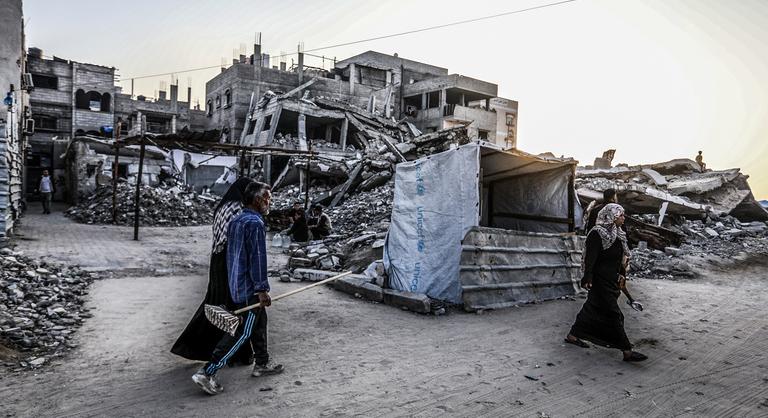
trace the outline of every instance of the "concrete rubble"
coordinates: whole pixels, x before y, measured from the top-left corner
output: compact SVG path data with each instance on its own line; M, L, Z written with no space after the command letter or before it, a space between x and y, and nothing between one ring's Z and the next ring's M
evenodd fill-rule
M700 219L712 212L715 216L730 215L744 222L755 221L768 221L768 211L755 199L747 182L748 176L742 174L738 168L723 170L706 170L702 172L698 164L690 159L677 159L661 163L636 166L621 165L605 169L596 169L589 166L577 169L576 191L583 203L601 198L602 191L608 188L616 189L619 196L619 200L630 213L643 214L658 214L662 205L666 202L666 215L677 215Z
M679 232L685 239L681 245L656 249L649 247L645 241L640 242L638 246L632 250L631 267L631 276L645 278L668 279L697 277L695 266L698 262L723 263L746 260L752 257L768 256L768 223L759 221L741 222L731 216L709 217L703 220L685 220L675 225L666 225L669 229Z
M169 186L153 186L141 185L140 225L147 226L189 226L211 224L213 217L213 210L218 200L216 196L197 193L184 186L179 185ZM100 187L93 193L82 199L77 206L72 207L66 211L66 215L78 222L89 224L112 224L112 203L113 189L111 185ZM117 225L132 225L134 220L135 196L136 186L121 181L118 185L117 196Z
M411 124L387 119L347 104L320 97L313 99L299 99L306 105L312 105L320 109L342 112L352 128L354 138L345 151L356 152L355 158L342 158L322 148L329 146L320 140L310 142L319 155L311 160L309 169L305 157L298 156L290 158L273 183L273 199L269 221L272 230L282 230L289 226L288 212L296 201L304 205L307 191L304 174L308 168L310 181L308 204L323 204L333 224L333 234L323 240L306 243L285 243L286 237L279 237L280 243L291 256L285 269L276 274L284 281L320 280L327 276L319 273L346 270L361 273L382 258L385 237L389 228L394 190L393 176L396 164L440 152L468 142L467 126L461 126L423 134ZM404 295L387 293L383 268L379 268L379 277L357 275L336 286L340 289L357 289L352 294L362 295L370 300L389 302L409 310L428 313L434 305L423 295ZM274 145L292 149L300 149L300 139L276 132ZM265 106L265 101L276 100L279 96L268 93L257 106ZM364 283L356 287L352 285L357 282ZM288 97L279 100L296 100Z
M697 276L695 265L701 258L713 262L721 260L744 260L750 257L768 254L768 211L755 199L747 182L748 176L742 174L738 168L726 170L703 170L694 160L678 159L656 164L633 166L621 165L610 168L610 158L613 154L610 149L603 157L596 160L603 168L581 167L577 170L576 188L584 207L591 201L602 198L602 191L610 187L617 191L619 202L630 214L625 223L630 244L633 248L630 274L634 277L663 278L691 278Z
M73 333L90 314L83 306L84 298L95 275L72 267L60 267L37 261L24 256L7 248L2 248L0 252L0 346L18 352L21 357L18 361L4 363L7 367L37 368L54 358L62 356L66 351L77 346L72 340Z

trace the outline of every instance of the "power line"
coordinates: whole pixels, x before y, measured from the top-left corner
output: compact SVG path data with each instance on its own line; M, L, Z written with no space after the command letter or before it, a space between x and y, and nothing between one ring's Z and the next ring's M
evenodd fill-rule
M402 32L331 45L304 50L303 53L313 52L340 47L402 36L429 31L486 20L532 11L549 7L557 6L577 1L575 0L564 0L556 2L540 5L527 8L504 12L492 15L469 19L438 25L421 28ZM156 74L133 77L125 77L117 81L132 80L177 74L217 68L221 68L222 65L211 66ZM298 52L292 52L273 57L276 58L281 58L298 54Z
M393 34L386 35L338 44L306 50L303 52L311 52L344 46L347 46L361 43L390 38L439 29L447 27L465 24L485 20L511 15L564 4L576 1L577 0L566 0L527 8L476 18L427 27Z

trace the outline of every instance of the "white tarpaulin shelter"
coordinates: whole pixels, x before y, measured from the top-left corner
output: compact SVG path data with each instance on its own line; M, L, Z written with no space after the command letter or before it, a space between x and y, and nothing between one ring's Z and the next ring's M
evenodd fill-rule
M533 271L540 268L564 269L556 288L573 290L571 284L573 263L543 259L549 257L561 258L574 252L567 244L553 246L553 242L573 241L571 232L581 219L581 210L574 191L575 161L570 159L542 158L519 151L504 151L490 144L477 142L417 160L397 165L391 224L384 254L384 262L389 274L390 288L426 294L430 297L455 303L467 303L462 297L468 285L473 293L489 289L530 287L531 278L524 284L514 283L509 274L496 271L484 272L486 264L494 264L493 251L501 251L495 262L504 262L509 271L521 268ZM509 230L522 231L528 246L534 236L545 248L500 248L478 244L477 233L480 229L491 235ZM535 261L527 255L515 263L508 261L509 254L516 252L535 255ZM472 245L462 245L468 234L472 234ZM503 306L503 301L493 301L493 306ZM516 290L513 298L525 297ZM503 241L513 245L508 236Z

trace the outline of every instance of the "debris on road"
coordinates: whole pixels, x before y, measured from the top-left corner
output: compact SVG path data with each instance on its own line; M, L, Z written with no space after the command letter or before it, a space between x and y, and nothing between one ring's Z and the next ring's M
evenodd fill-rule
M178 185L172 187L162 186L154 187L141 185L140 224L144 226L188 226L203 225L212 223L213 213L218 197L200 194ZM113 189L111 185L101 187L92 194L81 200L79 204L67 210L66 215L79 223L94 224L112 224L112 203ZM135 196L135 185L122 182L118 184L117 197L117 225L132 225L134 220Z
M72 339L74 332L90 314L83 306L84 298L88 291L88 287L94 278L93 274L71 267L62 267L36 261L4 247L0 252L0 344L19 352L27 358L19 362L22 367L35 368L43 365L53 358L62 356L66 351L76 346Z

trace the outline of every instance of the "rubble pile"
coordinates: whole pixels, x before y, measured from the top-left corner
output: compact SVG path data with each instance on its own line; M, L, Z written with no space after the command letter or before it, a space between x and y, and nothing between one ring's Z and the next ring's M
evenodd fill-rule
M33 260L4 247L0 252L0 344L18 350L27 358L19 364L23 367L39 367L51 358L60 356L67 350L76 346L71 340L74 332L90 314L83 306L84 298L93 279L92 274L84 272L76 268L62 268Z
M287 245L282 242L286 237L280 237L281 241L280 246L289 246L289 252L292 257L289 262L289 267L314 268L339 271L349 257L345 256L362 247L377 249L383 248L383 240L388 230L393 198L394 186L389 182L372 190L354 194L342 205L326 210L333 226L333 234L320 241L305 243L295 243ZM274 203L269 215L269 224L273 230L281 230L290 226L286 215L295 201L303 202L301 193L295 187L276 192L273 196ZM321 198L329 189L324 187L311 187L310 196L314 199ZM282 275L290 275L286 272Z
M360 271L369 265L368 258L379 256L389 227L394 190L393 179L396 164L438 153L469 142L467 124L429 133L422 133L412 123L386 118L353 105L322 97L297 99L268 92L257 105L257 109L266 107L275 100L283 102L283 106L300 105L308 112L307 106L318 111L333 112L349 124L348 144L343 150L339 145L323 139L309 139L304 143L295 135L283 132L275 132L273 145L295 149L310 149L319 153L308 162L306 156L295 156L288 159L273 183L273 196L269 223L272 230L284 230L291 222L287 215L295 202L304 203L307 178L310 184L309 203L323 205L333 224L333 234L322 241L305 244L290 244L289 268L310 268L337 270L354 264L354 270ZM290 272L284 270L280 275L284 280L294 279Z
M189 226L211 224L213 217L213 211L217 202L218 198L208 195L201 195L180 186L166 187L153 187L142 184L141 188L140 217L140 224L144 226ZM66 211L66 215L78 222L89 224L112 224L112 199L113 191L112 186L102 186L75 206ZM117 193L117 225L132 225L134 219L135 197L135 185L124 183L119 183Z
M716 216L731 215L744 222L757 221L768 221L768 211L755 199L747 182L748 176L742 174L738 168L718 171L708 169L704 170L694 161L687 159L677 159L662 163L634 166L621 165L606 169L597 169L580 167L577 171L576 186L579 197L585 202L601 198L603 189L612 188L617 191L621 203L631 214L657 214L666 202L666 215L679 215L694 219L702 219L710 213Z
M768 256L768 223L758 221L741 222L730 215L717 218L707 218L703 221L699 220L693 221L686 220L678 225L668 225L669 229L678 231L685 236L684 243L677 247L666 247L662 250L650 248L642 243L632 250L631 269L633 276L648 278L667 279L697 277L691 264L703 258L708 261L723 261L745 260L750 256L761 255Z
M631 216L626 219L626 225L630 244L634 247L631 262L633 276L655 278L688 278L696 276L694 265L703 258L710 260L737 260L768 253L768 211L755 199L747 182L748 177L738 169L720 170L705 169L692 159L678 159L661 163L636 166L619 165L610 168L610 159L604 155L594 167L580 167L577 171L576 186L578 195L585 207L590 201L602 198L602 191L611 187L617 191L619 202Z

